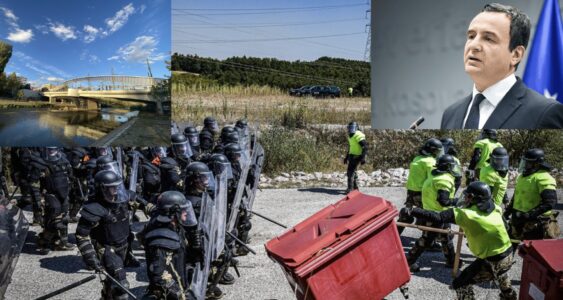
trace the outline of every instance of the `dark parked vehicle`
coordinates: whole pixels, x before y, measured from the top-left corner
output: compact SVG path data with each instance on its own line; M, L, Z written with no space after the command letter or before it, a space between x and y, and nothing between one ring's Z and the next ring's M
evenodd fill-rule
M339 87L335 86L305 86L295 89L290 89L289 94L292 96L302 97L303 96L311 96L317 98L326 98L328 97L333 98L340 97L341 92Z

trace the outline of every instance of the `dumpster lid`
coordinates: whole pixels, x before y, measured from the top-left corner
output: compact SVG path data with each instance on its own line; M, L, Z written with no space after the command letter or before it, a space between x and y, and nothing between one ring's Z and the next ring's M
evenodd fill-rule
M552 271L557 272L563 272L563 260L561 259L563 256L563 239L558 239L554 240L528 240L524 241L524 247L528 248L528 251L532 253L535 257L543 260Z
M363 194L358 191L353 191L345 198L323 209L304 221L300 223L282 235L269 241L266 245L270 255L284 261L285 265L293 267L300 265L312 257L323 252L327 248L332 245L347 238L352 233L369 221L393 207L391 203L382 198Z

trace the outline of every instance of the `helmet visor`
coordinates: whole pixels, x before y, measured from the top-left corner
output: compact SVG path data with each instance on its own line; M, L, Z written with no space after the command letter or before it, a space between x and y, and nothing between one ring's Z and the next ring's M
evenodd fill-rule
M228 180L233 178L232 168L230 163L218 162L214 162L211 167L213 172L216 176L220 176L223 174L225 174Z
M177 219L182 226L191 227L197 225L197 219L191 203L190 201L185 202L187 203L180 206L180 210L178 213Z
M172 145L174 154L178 157L188 158L192 156L193 154L192 150L188 142L189 141L185 141L181 143L175 143Z
M495 169L497 171L507 171L509 166L509 157L507 156L501 157L497 157L491 156L490 159L490 163L494 170Z
M96 150L98 157L101 156L108 156L112 158L113 160L113 156L111 151L109 147L97 147Z
M61 154L58 148L56 147L47 147L46 149L46 153L45 158L49 161L56 161L60 159L61 158Z
M348 129L348 133L350 134L354 134L358 129L358 128L357 124L353 123L355 124L349 124L347 128Z
M454 177L461 177L462 175L462 170L461 166L456 163L455 162L451 168L452 171L451 172Z
M162 158L167 157L167 152L165 147L153 147L152 149L151 147L151 152L153 156L153 157L157 157Z
M116 161L111 161L111 162L101 165L102 170L106 170L111 171L120 176L121 178L122 174L121 169Z
M215 182L213 172L209 171L210 172L203 172L198 174L194 179L194 185L200 190L214 190L215 188Z
M200 145L199 135L197 134L190 134L186 135L186 137L188 140L191 146L192 146L196 147Z
M111 184L104 184L102 187L102 191L105 202L106 201L110 203L123 203L128 201L129 197L129 196L123 184L122 180L120 180L116 182Z
M440 156L444 155L444 148L442 148L444 147L440 148L436 150L434 150L434 156L437 160Z

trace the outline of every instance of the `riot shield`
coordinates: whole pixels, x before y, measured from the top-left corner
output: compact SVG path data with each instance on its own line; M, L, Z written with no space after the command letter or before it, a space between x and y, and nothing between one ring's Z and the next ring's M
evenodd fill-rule
M253 158L251 168L252 175L251 182L247 182L246 189L246 193L247 197L245 198L247 210L252 211L252 209L259 183L265 156L263 147L259 143L255 142L253 152Z
M119 175L120 173L123 179L125 175L123 171L124 171L123 165L122 152L121 147L115 147L116 155L116 160L119 170Z
M0 198L0 299L3 299L13 272L17 263L18 258L24 244L29 227L29 224L25 218L22 210L15 205L9 202L7 198Z
M212 261L217 260L223 250L225 243L225 231L226 227L227 207L227 190L228 180L227 169L222 173L216 176L216 185L214 201L215 201L215 212L213 215L213 233L214 243L215 247L211 254Z
M136 150L133 153L131 165L131 169L129 179L129 190L135 192L136 190L137 179L138 173L139 158L139 154Z
M234 198L229 213L226 230L230 232L234 229L238 217L238 213L241 202L245 191L246 181L250 166L250 157L246 154L250 152L249 145L247 145L248 149L244 149L239 162L241 166L241 172L239 180L237 186Z
M204 252L203 267L200 262L196 264L190 287L190 289L197 299L205 299L207 283L208 279L211 261L212 260L211 255L215 247L213 237L213 218L215 207L215 203L207 193L203 193L201 205L201 209L198 221L199 228L203 233L203 242Z

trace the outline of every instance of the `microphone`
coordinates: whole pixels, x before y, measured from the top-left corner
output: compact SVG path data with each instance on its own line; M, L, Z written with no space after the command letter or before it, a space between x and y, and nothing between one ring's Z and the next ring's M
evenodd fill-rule
M422 117L420 117L414 122L410 125L409 129L417 129L419 125L425 121L425 118L421 116Z

